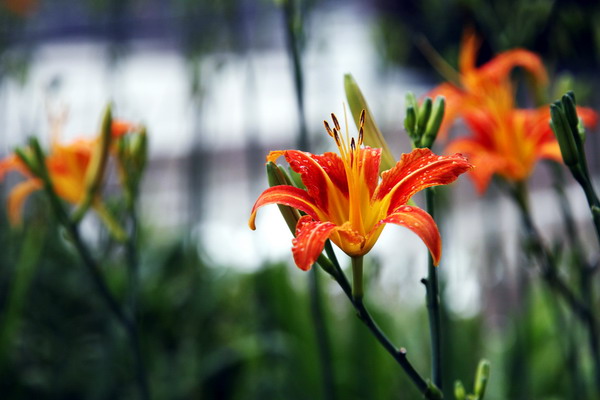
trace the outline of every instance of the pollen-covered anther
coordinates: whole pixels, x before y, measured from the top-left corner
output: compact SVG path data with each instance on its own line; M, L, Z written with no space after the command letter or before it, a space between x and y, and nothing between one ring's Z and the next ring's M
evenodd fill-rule
M334 113L331 113L331 115L335 128L339 131L341 131L341 127L337 118Z
M359 123L360 128L363 128L365 123L366 115L366 111L363 109L361 112L360 116Z
M364 136L364 128L362 125L359 130L358 140L358 144L359 146L363 144Z
M355 151L356 149L356 145L354 137L351 140L351 145L350 143L352 151Z
M324 121L324 125L328 134L330 135L328 136L334 137L334 134L329 125L327 121Z
M338 133L338 130L334 128L333 131L333 135L332 135L334 138L338 147L341 147L341 142L340 137Z

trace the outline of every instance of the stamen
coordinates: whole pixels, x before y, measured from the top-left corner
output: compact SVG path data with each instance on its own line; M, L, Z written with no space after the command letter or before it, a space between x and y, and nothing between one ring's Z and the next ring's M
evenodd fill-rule
M350 144L352 151L355 151L356 150L356 146L354 136L351 140L351 144Z
M326 129L328 134L329 134L329 136L333 137L334 135L327 121L324 121L324 125Z
M331 113L331 116L334 123L335 128L339 131L341 131L341 128L337 118L334 113Z
M359 146L363 144L364 136L364 129L362 125L361 125L359 130L358 143Z
M360 129L361 128L365 125L366 112L364 108L361 112L359 122Z
M340 138L338 132L338 130L334 128L333 131L333 136L335 140L338 147L341 148L341 143Z

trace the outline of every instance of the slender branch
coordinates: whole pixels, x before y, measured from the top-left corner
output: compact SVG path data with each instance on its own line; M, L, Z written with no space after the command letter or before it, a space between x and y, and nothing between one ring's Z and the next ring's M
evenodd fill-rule
M513 198L516 202L520 211L524 227L532 249L534 254L538 260L542 271L542 276L550 287L563 298L572 311L581 321L587 328L592 359L594 363L595 379L598 391L600 392L600 344L598 334L598 327L595 315L586 303L579 299L561 278L558 272L555 259L551 253L544 244L541 236L534 224L529 209L525 184L521 182L516 185L513 191Z
M51 179L45 165L45 157L37 141L33 140L32 146L37 162L40 167L38 171L40 180L42 180L52 208L60 224L64 226L71 238L71 239L92 279L94 286L106 304L108 308L125 330L129 338L134 355L134 360L136 371L136 379L140 392L141 399L150 400L148 385L141 357L141 353L138 334L136 327L123 311L119 303L113 296L104 279L99 266L92 256L89 250L81 238L77 222L72 221L55 192L53 186Z
M367 327L382 346L397 362L403 369L416 387L426 399L435 400L443 399L441 393L437 387L428 383L411 364L407 357L407 352L405 348L397 348L387 337L374 320L365 305L361 296L353 296L352 288L337 259L334 253L330 242L326 242L325 250L334 266L335 273L331 275L338 283L357 312L357 316Z
M326 399L334 400L336 397L330 347L330 342L323 309L319 280L316 269L310 270L310 290L312 295L310 296L311 312L313 317L315 332L321 360L321 371L323 375L323 390Z
M430 336L432 348L431 356L432 374L433 381L441 391L443 382L442 375L442 360L441 337L440 300L438 285L437 269L432 258L431 254L428 255L428 278L421 281L426 286L426 301L428 312L428 316L430 328ZM433 217L435 216L434 193L433 188L428 188L425 192L427 209L428 213Z

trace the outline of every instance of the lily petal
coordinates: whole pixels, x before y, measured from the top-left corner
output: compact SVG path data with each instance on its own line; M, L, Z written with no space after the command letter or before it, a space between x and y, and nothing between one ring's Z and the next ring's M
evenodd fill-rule
M418 235L428 248L434 261L434 265L438 265L440 261L442 249L441 237L437 225L431 216L425 211L417 207L405 205L398 208L384 219L380 221L378 225L389 223L395 224L406 227Z
M451 153L459 150L468 156L468 158L474 167L469 174L479 194L484 193L490 182L493 175L505 169L506 165L506 160L500 156L489 150L477 140L468 138L462 138L454 141L447 147L446 151Z
M389 212L404 204L417 192L428 187L452 183L461 174L473 168L466 158L459 154L451 156L437 156L427 148L417 148L410 153L402 155L401 159L394 168L382 174L382 180L374 195L374 199L381 200L390 196Z
M8 216L12 226L16 226L20 225L22 221L22 211L23 205L28 196L35 191L41 189L42 185L38 180L33 179L29 179L16 185L11 191L7 200Z
M487 63L480 67L479 71L483 79L484 78L499 81L506 79L514 68L521 67L531 73L538 84L543 84L547 83L548 79L547 73L541 58L536 54L530 51L523 49L512 49L499 54Z
M272 151L267 158L267 161L274 161L283 154L293 171L299 173L309 195L314 199L314 203L323 211L328 212L330 203L335 200L330 198L333 196L341 196L348 197L348 187L345 169L343 162L337 154L333 153L326 153L322 155L314 155L310 153L294 150Z
M315 219L319 219L319 214L312 198L304 190L291 186L282 185L278 186L274 186L267 189L262 193L254 204L249 222L249 226L252 230L256 230L255 223L256 214L259 207L269 204L279 204L293 207L309 215Z
M335 224L328 222L315 221L311 216L305 215L299 219L296 229L296 238L293 239L293 246L292 251L295 262L298 267L305 271L309 270L316 261L323 250L325 242L332 233L339 228Z

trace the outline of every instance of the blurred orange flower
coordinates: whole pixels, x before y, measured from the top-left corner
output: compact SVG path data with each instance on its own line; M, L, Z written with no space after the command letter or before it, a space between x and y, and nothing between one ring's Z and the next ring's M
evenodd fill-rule
M329 135L335 139L340 155L333 153L318 155L295 150L273 151L267 157L267 161L274 161L283 155L293 171L299 173L306 190L286 185L274 186L262 192L253 207L249 223L250 229L255 229L256 211L262 206L275 203L296 208L306 214L298 221L292 251L297 266L303 270L308 270L322 252L325 242L329 238L347 254L354 257L362 256L370 251L387 223L404 226L416 233L429 249L436 265L441 257L441 238L436 224L428 213L417 207L407 205L408 200L417 192L428 187L451 183L460 175L472 167L462 155L438 156L427 149L416 149L408 154L403 154L400 161L391 169L382 173L381 182L379 178L379 166L381 158L381 150L361 146L363 142L362 127L357 140L351 138L347 131L345 137L341 136L339 125L334 115L334 129L325 123Z
M435 88L428 96L434 98L440 95L446 98L445 118L440 131L440 136L445 134L450 126L457 117L469 111L480 107L482 100L489 95L489 89L493 90L496 85L502 87L510 78L511 71L517 67L521 67L530 72L537 84L545 84L548 80L547 73L540 57L536 54L524 49L513 49L501 53L488 62L479 67L476 66L477 54L481 41L472 30L467 30L463 35L460 49L458 83L444 83Z
M549 125L550 115L549 107L545 106L535 109L514 109L514 94L509 81L502 84L484 84L486 95L480 98L478 107L474 107L462 114L473 136L468 138L460 138L450 143L446 150L451 153L457 151L466 155L476 168L471 171L471 176L479 193L485 191L493 175L497 174L511 181L520 181L529 177L539 159L562 161L559 145ZM577 107L578 113L584 124L589 127L595 126L597 122L597 115L592 109Z
M86 175L93 155L99 144L100 137L89 139L78 139L68 144L59 143L56 137L53 137L50 153L46 156L46 165L55 190L58 196L71 203L78 204L84 200L87 191L86 182ZM16 154L12 154L0 161L0 182L9 171L17 171L26 176L26 180L17 184L10 192L8 198L8 214L11 224L16 225L21 223L21 212L24 202L31 193L42 188L42 183L28 168ZM112 124L112 135L114 139L136 128L135 126L126 122L115 120Z

